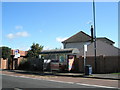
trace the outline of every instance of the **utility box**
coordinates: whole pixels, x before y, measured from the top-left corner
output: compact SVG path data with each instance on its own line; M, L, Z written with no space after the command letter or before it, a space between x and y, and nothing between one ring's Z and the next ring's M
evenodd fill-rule
M85 68L85 75L92 75L92 66L90 65L86 65Z

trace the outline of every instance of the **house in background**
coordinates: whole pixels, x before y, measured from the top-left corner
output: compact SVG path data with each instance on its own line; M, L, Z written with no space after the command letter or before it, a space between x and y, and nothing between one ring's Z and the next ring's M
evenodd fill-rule
M18 69L18 67L22 59L26 57L27 53L27 51L22 51L18 49L14 50L12 50L11 58L12 58L10 65L10 69Z
M65 70L72 72L84 72L84 45L87 45L87 50L86 65L91 65L93 69L93 72L101 73L105 73L118 72L120 71L119 66L120 63L118 59L118 53L119 49L116 47L114 45L115 42L105 37L97 38L96 41L96 47L97 45L96 52L96 65L95 65L94 48L94 42L91 41L91 36L90 36L82 31L81 31L74 35L62 42L64 47L64 49L47 50L43 50L40 54L44 54L45 57L45 54L54 55L54 58L50 58L53 56L49 56L46 60L51 60L51 66L52 68L57 67L58 71L60 67L63 67L60 65L63 65L61 61L61 58L63 54L65 56L62 61L64 61L65 67L66 65L65 69L61 69L63 70L67 69ZM77 53L70 53L63 52L64 51L69 50L73 50L73 49L77 50ZM52 62L53 60L56 62ZM94 70L97 69L97 71ZM62 53L60 52L62 51Z
M28 51L23 51L16 49L18 50L11 50L12 54L11 52L11 59L9 63L8 59L6 59L0 58L0 69L18 69L18 67L21 61L25 56L26 58L27 52Z
M105 37L96 38L96 62L95 64L95 59L94 55L95 57L94 48L94 42L91 41L92 37L85 33L86 32L81 31L79 32L78 33L74 35L62 42L63 44L64 49L71 48L75 48L79 49L80 53L79 52L79 57L76 58L73 63L74 71L76 70L77 72L84 72L84 45L87 45L86 59L85 63L87 64L85 65L91 65L93 69L93 72L102 73L107 73L120 72L120 68L119 66L120 62L119 60L120 56L119 58L119 53L120 49L114 46L115 42ZM96 67L95 66L96 64ZM76 69L77 67L77 70ZM96 69L96 72L95 70Z
M66 40L62 42L63 44L64 49L67 48L76 48L80 50L80 56L83 56L84 52L84 45L87 45L87 56L94 56L94 42L91 42L91 36L90 36L82 31L81 31L76 34L72 36ZM105 37L100 37L102 38L96 38L96 55L99 56L101 55L106 56L118 56L118 50L120 50L116 47L114 45L115 42L114 42L111 40Z

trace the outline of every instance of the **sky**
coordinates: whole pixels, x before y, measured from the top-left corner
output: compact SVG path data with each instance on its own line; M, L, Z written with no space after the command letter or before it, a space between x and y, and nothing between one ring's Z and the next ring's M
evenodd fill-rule
M7 46L13 49L28 50L33 43L39 43L39 44L44 46L44 49L48 49L61 48L63 47L61 41L62 41L81 31L83 31L88 34L90 35L90 27L91 21L93 24L93 21L92 2L3 2L2 5L2 46ZM97 2L95 3L96 7L96 36L99 37L106 37L114 41L115 42L115 46L118 47L118 3L116 2Z

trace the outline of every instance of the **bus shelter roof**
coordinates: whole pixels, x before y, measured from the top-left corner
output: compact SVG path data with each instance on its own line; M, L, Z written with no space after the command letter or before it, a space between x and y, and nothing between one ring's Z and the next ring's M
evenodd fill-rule
M41 51L39 54L52 54L65 53L78 54L79 52L80 51L76 48L69 48L67 49L58 49L46 50Z

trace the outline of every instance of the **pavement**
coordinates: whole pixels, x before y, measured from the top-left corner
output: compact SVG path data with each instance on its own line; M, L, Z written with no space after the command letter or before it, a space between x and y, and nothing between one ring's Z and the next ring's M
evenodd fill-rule
M120 80L120 74L94 74L91 76L87 76L85 77L91 78L104 79L119 80Z
M120 75L116 74L96 74L88 75L84 75L84 73L56 73L55 75L59 76L63 76L74 77L79 77L90 78L103 79L117 80L120 80Z
M36 75L49 76L54 76L52 75L57 76L71 77L79 77L88 78L101 79L105 79L116 80L120 80L120 74L96 74L88 75L84 75L84 73L64 73L50 72L43 72L45 73L36 71L31 71L17 70L1 70L4 71L12 72L19 73L23 74L21 73L26 74L32 74Z

